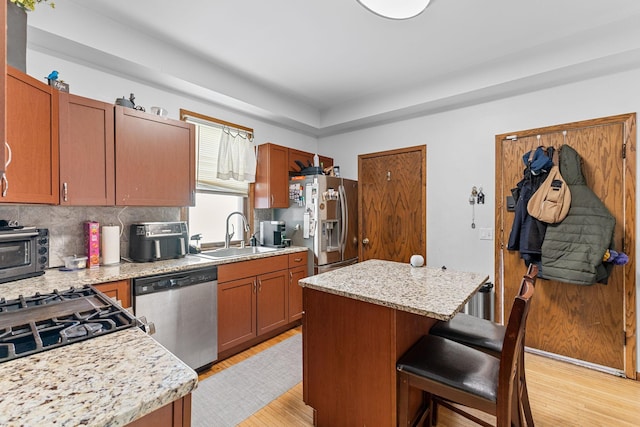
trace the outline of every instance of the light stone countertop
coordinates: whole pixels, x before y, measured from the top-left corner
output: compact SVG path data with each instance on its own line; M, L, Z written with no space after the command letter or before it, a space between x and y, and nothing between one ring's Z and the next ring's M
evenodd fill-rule
M462 272L432 267L423 267L415 268L406 263L378 260L368 260L366 261L314 276L301 279L298 283L304 287L367 302L446 321L452 318L488 279L487 275L470 272Z
M95 268L70 271L62 271L58 269L47 269L44 275L0 284L0 296L9 299L16 298L21 295L28 296L38 292L44 293L59 290L68 289L72 286L81 287L86 284L91 285L153 275L184 271L196 268L282 255L299 252L308 251L307 247L289 247L270 252L248 255L220 258L215 260L207 259L194 255L188 255L183 258L142 263L124 262L111 266L102 266Z
M6 362L0 364L0 426L16 427L20 426L29 427L54 425L65 426L122 426L190 393L197 387L197 374L190 368L139 328L134 327ZM0 296L9 299L69 288L166 273L247 260L307 251L305 247L292 247L268 253L210 260L191 255L178 259L145 263L133 263L123 262L117 265L74 271L49 270L42 276L0 284Z
M138 328L132 328L105 335L3 363L0 367L0 425L9 427L73 426L122 426L190 393L196 388L198 379L196 373L153 339Z

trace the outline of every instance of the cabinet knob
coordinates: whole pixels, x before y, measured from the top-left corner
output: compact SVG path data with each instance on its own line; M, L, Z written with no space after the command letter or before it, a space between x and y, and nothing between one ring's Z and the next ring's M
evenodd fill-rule
M369 240L368 238L364 238L362 242L364 244L362 245L367 245L369 244Z

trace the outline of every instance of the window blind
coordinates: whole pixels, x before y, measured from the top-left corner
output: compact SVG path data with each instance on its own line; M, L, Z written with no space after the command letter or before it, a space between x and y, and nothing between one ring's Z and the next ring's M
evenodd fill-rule
M217 178L219 148L224 130L223 126L218 124L187 116L186 121L194 124L196 128L196 161L197 165L196 184L196 189L211 192L226 194L235 194L248 196L249 186L247 182L243 182L232 179L224 180Z

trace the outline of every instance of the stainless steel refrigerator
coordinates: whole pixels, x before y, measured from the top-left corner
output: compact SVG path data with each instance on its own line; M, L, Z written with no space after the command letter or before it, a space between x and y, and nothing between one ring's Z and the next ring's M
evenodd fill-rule
M291 178L289 191L290 208L273 210L275 219L286 221L286 237L291 239L293 245L309 247L314 253L314 275L358 262L358 240L357 181L322 175L309 175Z

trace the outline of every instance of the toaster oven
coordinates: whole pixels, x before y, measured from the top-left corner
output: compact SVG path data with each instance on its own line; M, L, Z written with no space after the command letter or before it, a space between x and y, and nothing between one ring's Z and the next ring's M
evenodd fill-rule
M48 229L38 229L34 227L4 227L0 229L0 283L36 276L44 274L45 270L48 266L49 256L49 236Z

